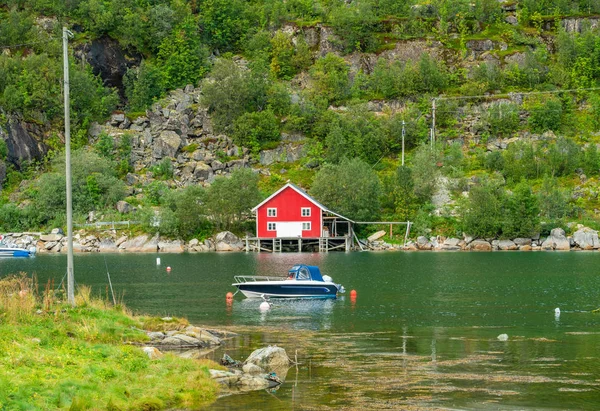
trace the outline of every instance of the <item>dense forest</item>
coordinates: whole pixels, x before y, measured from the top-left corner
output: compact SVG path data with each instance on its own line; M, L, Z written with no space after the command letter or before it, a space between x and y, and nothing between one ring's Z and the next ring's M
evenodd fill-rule
M559 226L569 231L577 223L599 228L600 118L600 1L528 0L514 2L450 0L416 1L376 0L189 0L5 0L0 7L0 138L14 120L44 130L37 135L47 149L43 157L30 162L11 157L5 138L0 140L0 231L38 230L64 225L64 182L62 76L62 26L66 26L75 35L70 41L70 70L75 210L81 223L92 213L106 220L137 219L141 230L156 230L156 212L161 215L159 231L165 236L189 238L209 236L214 230L227 229L242 233L253 228L245 219L253 205L291 179L334 210L356 220L414 221L413 234L504 238L527 237ZM177 158L164 158L144 170L133 167L131 137L114 138L104 132L92 140L89 133L94 123L104 124L115 111L134 121L175 91L191 85L202 91L198 105L207 109L215 135L225 135L249 153L251 165L201 185L177 184ZM114 41L129 63L118 81L108 79L80 55L97 40ZM278 147L284 135L300 136L304 153L298 161L260 165L260 152ZM114 207L122 199L137 208L137 217L123 217ZM194 151L194 142L181 150ZM223 153L223 162L236 157Z

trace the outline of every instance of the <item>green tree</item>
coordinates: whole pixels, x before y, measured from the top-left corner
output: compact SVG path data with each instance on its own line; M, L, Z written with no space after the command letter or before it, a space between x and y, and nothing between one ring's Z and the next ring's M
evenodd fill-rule
M504 197L503 188L497 182L490 180L483 180L480 185L472 187L468 198L462 204L459 210L462 220L463 231L468 234L478 238L495 238L501 233L504 216L503 209Z
M185 86L187 84L197 84L208 70L209 64L208 58L210 53L207 48L200 43L200 39L197 33L196 23L192 17L188 17L182 24L177 27L171 35L164 39L159 48L158 57L158 61L162 70L165 87L168 89L172 89Z
M316 175L310 193L319 201L324 204L330 209L356 221L368 221L376 219L379 215L380 209L381 184L377 175L368 164L359 159L346 160L337 165L329 164L324 165Z
M205 203L207 213L218 229L223 230L239 229L243 223L245 218L250 214L250 210L260 202L261 197L258 188L258 175L248 168L238 168L228 177L218 176L207 191Z
M161 211L166 208L173 212L174 224L176 227L176 235L187 240L195 237L200 238L207 237L210 232L212 225L206 215L205 204L206 192L204 188L199 186L189 186L182 189L170 191L166 193Z
M143 111L164 94L165 90L165 83L163 75L160 69L148 60L143 60L137 68L129 69L124 77L125 94L127 98L129 109L132 111Z
M425 203L430 201L435 191L437 183L437 179L440 173L437 164L440 158L440 153L438 149L433 150L427 144L423 144L415 150L412 162L412 174L414 182L414 188L415 194L421 203Z
M539 229L540 220L539 215L540 213L538 197L534 195L530 186L527 182L523 181L516 186L511 194L507 196L506 201L503 224L502 225L502 236L509 238L531 238Z
M384 194L382 198L382 208L387 211L391 218L402 221L406 221L410 220L416 215L419 206L419 202L414 192L414 182L411 168L407 166L400 166L393 175L384 180Z
M80 149L73 152L71 159L72 165L72 188L73 208L74 214L85 215L90 211L114 206L117 202L125 197L125 184L117 178L114 162L100 156L94 152ZM41 222L47 223L63 215L66 208L65 200L65 171L64 156L60 156L53 161L51 171L42 175L34 184L30 193L33 206L39 210Z
M275 115L269 110L260 112L246 113L242 115L235 120L233 137L236 144L254 148L256 152L260 149L260 145L265 142L278 141L280 137L279 126L279 122Z
M229 133L233 132L235 120L245 112L260 111L264 110L268 103L269 82L264 71L259 68L252 70L239 67L235 62L229 59L219 59L215 62L210 77L203 82L203 101L209 108L216 131Z
M246 2L239 0L204 0L201 7L200 26L206 43L222 52L237 50L239 43L244 37L248 30L250 22L247 18L246 7Z
M346 62L340 57L336 56L329 52L326 56L316 61L310 72L315 84L314 92L323 96L331 103L339 102L347 97L350 91L349 72L349 68Z
M560 186L556 178L551 177L547 177L543 180L541 188L538 194L541 216L541 218L548 223L559 221L571 215L573 211L573 207L570 203L570 191Z
M556 131L560 129L563 110L561 102L559 99L552 97L546 97L543 99L531 99L524 104L524 106L529 112L528 124L533 132L541 133L548 130Z

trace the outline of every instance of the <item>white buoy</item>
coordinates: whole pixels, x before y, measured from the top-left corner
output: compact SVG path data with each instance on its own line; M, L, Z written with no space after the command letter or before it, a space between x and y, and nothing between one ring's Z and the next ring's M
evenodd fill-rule
M156 264L157 266L161 265L161 260L159 256L157 259L156 257Z
M560 316L561 313L560 308L556 307L558 308L555 308L555 316Z
M271 304L269 302L265 301L263 301L260 305L259 307L260 311L266 311L270 310L271 306Z

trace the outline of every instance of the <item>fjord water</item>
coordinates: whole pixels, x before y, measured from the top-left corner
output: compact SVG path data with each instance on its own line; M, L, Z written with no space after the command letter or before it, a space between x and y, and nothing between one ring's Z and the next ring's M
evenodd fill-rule
M284 384L275 392L259 391L220 398L210 409L306 410L311 409L565 409L597 409L600 396L600 315L590 312L600 306L600 254L592 252L391 253L276 254L219 254L75 255L76 283L90 285L96 293L107 293L107 267L117 294L136 312L187 317L193 323L232 330L241 334L208 357L218 359L225 352L237 359L244 359L252 350L272 343L282 347L301 364L289 370ZM267 314L258 310L259 301L247 300L239 293L231 306L224 301L235 274L283 276L289 267L297 263L318 264L323 272L345 286L347 294L336 300L279 300ZM23 271L36 274L41 288L51 279L58 285L66 272L66 257L41 255L31 259L0 259L0 276ZM351 301L348 291L357 290L357 301ZM508 334L507 341L498 340L500 334ZM163 264L156 266L156 257L160 257ZM555 315L555 307L560 307L560 316Z

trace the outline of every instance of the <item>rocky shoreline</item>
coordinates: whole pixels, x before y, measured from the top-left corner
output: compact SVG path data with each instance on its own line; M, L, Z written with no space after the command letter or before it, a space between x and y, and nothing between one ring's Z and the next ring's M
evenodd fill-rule
M591 251L600 249L600 242L597 231L579 224L573 234L568 237L562 228L554 228L548 237L538 235L528 238L500 239L481 239L465 235L461 238L436 236L432 237L419 236L415 241L408 241L405 245L389 244L374 235L364 242L363 249L374 251L502 251L578 251L582 250ZM81 230L74 235L73 244L75 253L91 253L95 252L112 253L154 253L237 252L246 250L244 241L231 232L225 231L202 241L195 239L189 241L164 239L157 234L153 236L146 234L131 236L119 234L114 230L109 230L100 234L91 234ZM35 248L37 253L44 254L67 253L67 239L61 229L54 229L51 233L45 234L37 232L7 233L2 236L2 246L29 249Z
M237 361L225 354L219 363L228 370L209 369L211 378L221 385L221 391L229 393L249 391L276 387L285 381L288 369L293 363L283 348L274 345L254 350L244 362ZM141 348L151 360L161 358L165 352L172 352L183 358L196 359L204 358L207 353L223 346L225 341L238 335L224 330L208 329L189 325L171 330L159 331L144 331L148 337L149 341L143 344ZM165 325L177 323L177 319L170 317L161 318Z

